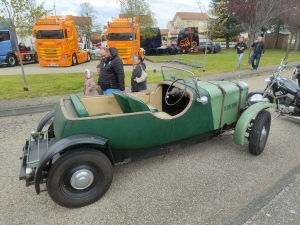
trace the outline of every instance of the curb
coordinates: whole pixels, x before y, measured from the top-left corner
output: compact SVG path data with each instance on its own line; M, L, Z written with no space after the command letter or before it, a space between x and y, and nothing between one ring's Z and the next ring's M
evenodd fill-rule
M44 112L54 110L55 104L49 104L47 105L42 105L38 106L26 107L18 108L14 109L0 110L0 117L10 116L19 115L35 113L40 112Z

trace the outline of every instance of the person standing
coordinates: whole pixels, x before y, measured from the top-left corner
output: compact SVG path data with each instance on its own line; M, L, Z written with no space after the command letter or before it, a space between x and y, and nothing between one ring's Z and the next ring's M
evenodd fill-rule
M85 69L85 74L84 72L85 77L84 94L86 96L94 96L95 94L95 90L94 92L95 87L95 83L93 77L93 72L88 69Z
M263 41L262 42L262 37L258 37L255 41L255 42L250 46L254 48L254 51L251 57L252 69L250 70L257 70L257 68L258 68L261 56L263 56L265 52L265 45ZM255 65L254 63L255 60Z
M244 50L248 49L247 48L246 42L245 44L243 41L243 37L240 37L239 40L239 42L233 47L237 49L237 53L238 63L237 69L239 69L241 65L242 59L244 54Z
M142 57L138 55L135 55L133 59L134 68L132 72L131 81L131 91L134 92L138 92L142 91L147 90L146 80L143 81L138 83L136 79L136 78L140 78L142 74L142 71L146 69L146 65L145 64L143 61Z
M100 64L101 63L97 64L96 68L98 77L98 81L99 80L100 72ZM99 91L97 87L97 91L99 95L103 95L103 91L100 89Z
M123 63L121 59L118 55L118 51L116 48L112 47L111 48L101 47L100 50L100 55L102 59L100 62L100 72L98 81L98 85L97 89L98 91L102 90L104 94L104 95L108 95L115 91L120 92L124 92L125 94L125 77Z

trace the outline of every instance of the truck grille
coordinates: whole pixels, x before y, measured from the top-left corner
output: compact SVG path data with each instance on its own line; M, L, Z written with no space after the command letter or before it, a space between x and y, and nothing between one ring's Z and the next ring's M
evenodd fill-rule
M48 60L60 60L62 56L62 52L61 48L40 48L40 52L43 59Z

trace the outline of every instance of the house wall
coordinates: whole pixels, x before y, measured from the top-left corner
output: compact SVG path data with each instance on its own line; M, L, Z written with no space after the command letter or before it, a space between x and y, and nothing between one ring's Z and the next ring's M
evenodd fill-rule
M174 28L178 29L182 29L186 27L198 27L199 34L205 30L207 21L204 18L204 20L186 19L182 19L178 16L176 16L174 20Z

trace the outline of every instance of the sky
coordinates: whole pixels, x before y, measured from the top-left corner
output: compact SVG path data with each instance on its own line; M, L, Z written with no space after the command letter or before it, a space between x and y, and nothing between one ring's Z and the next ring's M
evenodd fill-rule
M49 10L53 8L55 2L56 15L68 15L79 16L80 4L86 2L90 2L91 4L99 14L98 15L98 19L102 26L107 25L107 21L111 21L111 17L118 17L120 12L120 8L116 0L45 0L44 8ZM201 0L201 11L200 10L197 3L197 0L159 0L145 0L150 6L152 10L157 21L157 26L161 29L166 29L168 22L173 20L176 12L203 12L207 12L210 0ZM36 4L41 4L44 0L36 0Z

